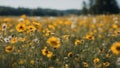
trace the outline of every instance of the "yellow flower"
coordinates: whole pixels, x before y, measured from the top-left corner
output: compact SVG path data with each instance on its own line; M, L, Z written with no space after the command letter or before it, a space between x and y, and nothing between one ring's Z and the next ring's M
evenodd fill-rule
M16 30L19 32L22 32L26 30L26 25L22 23L20 23L16 26Z
M95 58L93 61L95 63L97 63L101 60L99 58Z
M19 17L26 19L28 17L24 14Z
M50 68L56 68L52 66L49 66L51 67L47 67Z
M10 45L6 47L5 48L5 52L9 53L13 51L14 50L14 46L10 46Z
M47 42L51 47L55 48L59 48L60 46L60 42L59 38L53 36L49 38L48 38Z
M13 44L17 42L17 38L12 38L11 41L12 45Z
M64 35L61 37L67 41L69 40L70 36L71 35Z
M51 58L53 55L54 54L50 51L48 51L47 56L49 58Z
M107 67L111 65L110 64L109 62L104 62L103 65Z
M20 59L18 63L19 64L23 64L27 61L24 59Z
M110 48L113 53L117 55L120 55L120 42L116 42L112 44L111 48Z
M36 62L34 60L30 60L30 64L34 64Z
M42 25L38 22L32 22L34 26L35 26L39 28L41 28Z
M82 41L77 39L75 41L75 45L78 45L82 43Z
M83 62L83 66L86 68L89 66L87 62Z
M68 57L72 57L73 55L72 51L71 53L70 51L68 54Z
M85 39L86 38L88 40L94 40L94 36L90 35L86 35Z
M55 30L55 27L52 25L48 25L48 28L52 30Z
M28 26L28 32L33 32L37 29L32 25Z
M43 47L45 48L41 50L43 55L49 57L47 58L51 58L53 55L54 54L50 51L48 51L47 47Z
M24 38L19 37L21 38L18 38L18 41L24 42L26 40L25 36Z

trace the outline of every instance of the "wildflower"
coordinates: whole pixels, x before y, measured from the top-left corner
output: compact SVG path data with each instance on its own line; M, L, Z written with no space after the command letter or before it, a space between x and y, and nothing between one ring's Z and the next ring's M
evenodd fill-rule
M48 25L48 28L52 30L55 30L55 27L52 25Z
M48 51L47 47L43 47L45 48L41 50L43 55L49 57L47 58L51 58L53 55L54 54L50 51Z
M30 60L30 64L34 64L36 62L34 60Z
M14 50L14 46L10 46L10 45L6 47L5 48L5 52L9 53L13 51Z
M99 58L95 58L93 61L95 63L97 63L101 60Z
M33 32L37 29L32 25L28 26L28 32Z
M104 62L103 65L107 67L111 65L110 64L109 62Z
M2 26L2 31L5 31L7 28L7 24L3 23Z
M47 67L50 68L56 68L52 66L49 66L51 67Z
M21 23L20 23L16 26L16 30L19 32L22 32L26 30L26 28L25 24Z
M75 41L75 45L78 45L82 43L82 41L77 39Z
M11 44L12 42L13 44L17 42L17 38L12 38L11 40Z
M36 38L32 40L34 41L32 42L39 43L39 39L37 38Z
M83 62L83 66L86 68L89 66L87 62Z
M70 35L63 35L62 38L68 41L70 37Z
M10 38L4 38L4 40L6 43L10 42Z
M71 53L70 51L68 54L68 57L72 57L73 55L72 51Z
M28 17L24 14L19 17L25 19Z
M20 37L19 39L18 37L18 41L23 42L27 39L24 37L25 38Z
M90 35L86 35L85 39L86 38L88 40L94 40L94 36Z
M25 19L21 18L17 20L20 22L23 22L24 20Z
M120 56L118 59L117 57L116 65L120 66Z
M65 68L69 68L69 65L67 64L65 64Z
M41 24L38 22L32 22L34 26L39 27L41 27Z
M60 46L60 42L59 38L53 36L49 38L48 38L47 42L51 47L55 48L59 48Z
M112 44L111 48L110 48L113 53L117 55L120 55L120 42L116 42Z
M20 59L18 63L18 64L22 64L21 65L25 63L27 61L24 59Z

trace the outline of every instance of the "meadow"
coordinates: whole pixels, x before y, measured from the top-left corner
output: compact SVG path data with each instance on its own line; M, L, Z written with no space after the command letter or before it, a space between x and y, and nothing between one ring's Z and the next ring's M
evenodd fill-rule
M31 17L24 15L22 15L18 17L0 17L0 68L119 68L120 66L120 16L119 14L117 15L108 15L88 16L76 16L72 15L72 16L51 17Z

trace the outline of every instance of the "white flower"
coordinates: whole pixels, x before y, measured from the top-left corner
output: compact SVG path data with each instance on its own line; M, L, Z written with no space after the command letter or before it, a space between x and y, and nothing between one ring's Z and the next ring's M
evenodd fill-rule
M4 38L4 40L6 43L10 42L10 39L8 38Z
M38 38L36 38L32 40L34 41L32 42L38 42L39 41Z
M8 39L11 40L12 38L12 36L8 36Z
M5 31L7 28L7 24L3 23L2 26L2 31Z
M119 57L116 62L116 66L117 64L119 67L120 63L120 57Z
M25 21L23 20L25 19L21 18L17 20L20 22Z

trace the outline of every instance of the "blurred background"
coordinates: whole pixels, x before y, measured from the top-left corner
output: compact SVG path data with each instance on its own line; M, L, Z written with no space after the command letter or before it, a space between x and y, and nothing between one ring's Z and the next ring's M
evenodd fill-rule
M91 15L106 14L118 14L120 11L120 0L0 0L0 16L16 16L20 15L25 14L29 16L57 16L72 15L70 14L77 15L86 15L93 14Z

